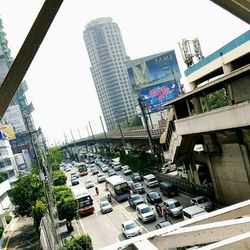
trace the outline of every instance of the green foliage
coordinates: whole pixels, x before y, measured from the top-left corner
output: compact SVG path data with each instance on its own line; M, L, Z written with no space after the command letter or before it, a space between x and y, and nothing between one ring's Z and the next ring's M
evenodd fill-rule
M143 125L140 117L139 116L135 116L129 119L129 121L130 127L134 127L141 126Z
M53 171L61 169L60 168L60 164L63 160L64 158L64 154L62 150L58 147L53 147L48 149L48 153L47 157L48 163L51 167L52 166Z
M5 219L7 224L9 224L11 222L12 218L12 216L8 214L6 216L5 214Z
M61 201L59 200L64 199L68 197L72 197L73 195L70 188L68 186L64 185L62 186L57 186L53 188L54 190L55 195L56 197L56 201Z
M1 238L4 231L4 228L2 227L0 227L0 238Z
M88 234L84 234L84 235L74 238L69 239L71 240L66 240L65 244L64 245L61 249L62 250L92 250L93 248L91 239L89 235Z
M59 201L57 203L57 207L59 220L61 220L65 219L68 221L70 221L74 219L77 215L77 210L78 206L76 201L73 196L63 199L63 198Z
M33 207L32 205L32 216L34 220L34 226L37 232L39 233L39 228L41 220L45 213L47 209L46 206L43 201L39 200L38 199Z
M139 172L143 174L150 172L155 168L158 163L158 161L156 157L152 154L144 152L140 152L131 154L127 154L127 155L123 152L121 152L120 161L123 165L129 165L130 168L134 171Z
M67 180L67 178L63 171L59 170L57 170L53 172L53 177L54 181L53 182L54 186L58 186L65 185Z
M42 183L37 175L33 174L33 175L24 176L20 178L19 179L15 184L13 188L9 191L9 195L12 202L15 206L15 213L21 216L31 216L32 210L32 206L35 205L36 201L42 199L43 196L44 198L44 191Z
M227 104L228 106L228 102L226 94L225 89L221 89L212 93L205 97L205 110L211 110L226 106Z
M0 173L0 183L8 179L8 177L6 173Z

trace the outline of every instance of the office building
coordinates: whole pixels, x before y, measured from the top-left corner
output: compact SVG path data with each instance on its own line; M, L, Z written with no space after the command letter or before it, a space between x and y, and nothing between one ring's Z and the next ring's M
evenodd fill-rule
M118 122L125 122L136 114L135 107L137 103L136 97L132 90L125 64L129 58L126 53L121 33L117 24L112 21L112 18L98 18L88 23L83 34L91 65L91 71L102 110L108 131L111 131L117 128Z

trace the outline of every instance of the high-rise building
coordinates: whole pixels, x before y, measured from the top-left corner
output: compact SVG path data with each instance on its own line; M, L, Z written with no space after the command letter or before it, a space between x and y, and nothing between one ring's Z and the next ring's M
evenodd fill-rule
M14 154L19 153L27 152L28 151L31 158L35 158L34 149L32 144L32 140L37 137L34 123L31 114L34 108L32 103L28 103L26 98L25 93L28 89L26 81L23 81L20 85L15 94L4 115L0 121L0 123L7 124L11 124L14 128L16 139L10 140L11 147ZM0 88L2 84L7 73L10 68L13 61L10 54L10 50L8 47L8 43L5 32L3 27L1 17L0 20Z
M102 110L108 131L111 131L117 128L118 122L126 121L137 113L135 107L137 103L136 97L132 90L125 63L129 58L126 53L121 33L117 24L112 21L112 18L106 17L108 18L100 18L93 20L86 25L86 28L83 33L85 42L90 60L91 66L91 71Z

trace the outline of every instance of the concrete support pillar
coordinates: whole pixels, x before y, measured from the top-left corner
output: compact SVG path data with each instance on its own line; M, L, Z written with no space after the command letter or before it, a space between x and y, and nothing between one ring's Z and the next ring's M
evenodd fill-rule
M8 227L7 226L6 220L5 219L5 215L4 214L0 216L0 225L4 228Z
M192 173L193 181L195 184L200 185L200 181L197 170L195 164L190 164L189 167L190 165L190 169Z
M228 74L233 71L233 67L232 63L224 64L223 62L222 69L223 67L223 72L224 74Z
M199 98L194 98L193 97L192 102L194 106L195 114L199 114L202 113L202 106Z

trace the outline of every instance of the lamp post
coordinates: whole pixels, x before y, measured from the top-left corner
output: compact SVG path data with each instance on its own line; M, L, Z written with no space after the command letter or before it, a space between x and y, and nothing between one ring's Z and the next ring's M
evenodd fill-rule
M142 115L146 128L146 130L148 137L149 143L151 151L154 155L154 152L155 154L154 149L152 142L152 138L150 132L148 123L147 118L146 116L144 107L142 99L139 96L138 101L141 111Z

